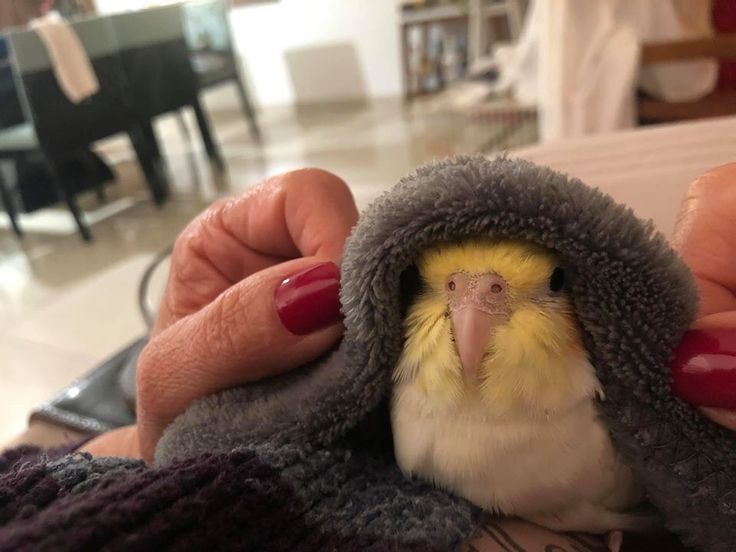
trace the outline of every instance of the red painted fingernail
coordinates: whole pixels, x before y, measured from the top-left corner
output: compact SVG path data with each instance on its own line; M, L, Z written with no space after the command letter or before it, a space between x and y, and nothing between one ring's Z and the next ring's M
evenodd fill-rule
M292 275L284 280L276 290L275 295L275 303L278 315L283 325L292 333L298 335L305 335L334 324L341 320L339 297L339 286L340 274L338 266L331 262L324 262Z
M703 406L736 409L736 328L723 329L695 330L687 332L675 352L675 357L671 366L673 380L672 387L674 393L683 399L698 406Z

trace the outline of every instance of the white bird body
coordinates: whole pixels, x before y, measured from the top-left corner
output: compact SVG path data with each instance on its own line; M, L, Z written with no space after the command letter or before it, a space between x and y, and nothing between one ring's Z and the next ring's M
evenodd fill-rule
M481 399L467 397L464 401L443 403L430 400L411 382L397 383L394 392L392 414L395 451L398 464L405 473L419 476L459 495L489 511L522 517L557 530L581 530L603 532L614 529L638 529L643 524L640 517L617 513L640 502L643 498L630 470L620 459L591 397L583 398L565 410L543 418L525 415L510 416L494 414Z
M569 292L564 288L564 270L553 253L525 242L468 241L426 251L418 263L424 289L414 298L405 318L404 349L394 369L392 420L396 460L407 475L420 477L457 494L488 511L519 516L552 529L597 532L647 529L652 523L651 517L626 513L644 499L631 471L615 448L607 428L598 411L596 398L603 398L602 388L585 350Z

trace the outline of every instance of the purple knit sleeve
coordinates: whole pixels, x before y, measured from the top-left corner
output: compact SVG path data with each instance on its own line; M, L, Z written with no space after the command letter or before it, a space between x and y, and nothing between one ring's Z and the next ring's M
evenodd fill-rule
M282 540L286 547L293 546L303 537L308 540L308 531L297 521L304 512L305 505L293 497L280 483L273 469L262 465L254 454L238 453L192 459L164 469L151 469L137 462L114 458L92 458L88 453L77 453L52 461L41 451L23 447L3 454L3 471L0 477L0 551L71 550L95 550L101 548L116 550L150 549L163 545L175 548L204 549L211 543L227 543L225 548Z
M47 506L59 496L61 490L59 484L46 468L47 463L62 457L76 448L81 443L75 443L67 446L47 450L31 445L25 445L4 451L0 456L0 527L18 517L31 515L36 511Z
M46 462L50 460L55 460L75 451L89 440L89 438L78 441L75 441L65 445L49 449L45 449L34 445L27 444L0 452L0 477L15 469L20 464L24 464L36 462Z
M400 480L368 485L360 470L351 478L346 470L355 472L349 453L339 453L337 467L333 453L286 448L270 450L240 450L185 459L161 468L149 468L138 462L117 458L94 458L86 453L77 453L49 462L21 460L23 452L14 452L12 469L6 469L0 480L0 552L104 550L254 550L314 552L328 550L394 551L409 552L448 550L428 543L423 531L380 531L385 521L402 520L402 513L423 494L406 495L388 508L375 509L370 505ZM430 509L421 514L431 518Z

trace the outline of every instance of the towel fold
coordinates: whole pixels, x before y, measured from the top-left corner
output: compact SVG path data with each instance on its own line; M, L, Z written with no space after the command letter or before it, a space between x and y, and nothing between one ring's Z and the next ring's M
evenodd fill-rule
M414 489L401 475L393 459L387 402L392 388L391 374L403 346L403 309L418 284L414 262L427 247L473 237L529 240L557 252L566 271L566 278L589 357L605 393L598 406L615 443L641 481L652 504L661 511L667 528L678 535L684 544L705 552L734 552L736 540L736 435L711 421L671 393L668 367L674 349L696 313L697 296L690 271L652 224L637 220L632 211L577 180L522 160L500 157L494 160L463 156L419 168L364 210L345 247L341 268L341 301L346 332L337 350L301 369L196 401L168 427L156 448L156 461L162 466L208 454L268 446L275 451L269 462L306 505L327 495L333 501L319 512L321 521L339 534L380 536L384 541L398 534L423 550L448 550L472 537L477 514L461 499ZM276 461L285 445L297 447L303 457L283 469ZM371 512L372 519L348 517L345 512ZM672 550L668 544L650 549Z
M70 102L77 104L95 94L99 91L99 83L89 57L75 30L57 12L53 11L43 17L33 20L30 24L46 47L55 75L60 87Z

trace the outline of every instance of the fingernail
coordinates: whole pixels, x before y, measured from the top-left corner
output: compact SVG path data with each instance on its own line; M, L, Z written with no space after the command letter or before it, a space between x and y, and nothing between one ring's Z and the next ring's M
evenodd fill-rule
M290 276L284 280L276 290L275 295L275 305L282 324L292 333L298 335L306 335L341 321L339 297L339 286L340 274L338 266L331 262L324 262Z
M674 359L671 366L673 393L694 405L732 409L736 409L736 328L723 329L695 330L687 332L676 350Z

